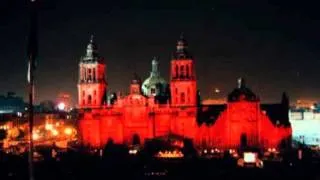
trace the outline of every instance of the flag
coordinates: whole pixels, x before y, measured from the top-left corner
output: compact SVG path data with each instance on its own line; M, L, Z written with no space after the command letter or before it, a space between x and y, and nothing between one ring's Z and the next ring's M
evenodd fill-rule
M35 0L32 0L28 3L30 3L30 19L29 32L27 50L28 64L28 68L27 77L28 83L31 83L31 79L33 75L33 71L35 68L36 63L35 62L36 59L38 54L38 46L37 27L37 4Z

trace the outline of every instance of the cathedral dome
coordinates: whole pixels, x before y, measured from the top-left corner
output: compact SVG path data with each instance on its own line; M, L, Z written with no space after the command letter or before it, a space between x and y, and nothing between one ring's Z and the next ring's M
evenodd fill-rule
M245 82L243 78L239 78L238 81L238 87L233 90L228 96L228 102L246 101L253 101L251 102L259 101L259 99L250 89L246 87Z
M162 94L165 92L167 84L165 80L160 76L159 69L159 64L155 56L154 59L152 61L152 70L149 77L142 83L142 91L144 95L149 96L157 96Z

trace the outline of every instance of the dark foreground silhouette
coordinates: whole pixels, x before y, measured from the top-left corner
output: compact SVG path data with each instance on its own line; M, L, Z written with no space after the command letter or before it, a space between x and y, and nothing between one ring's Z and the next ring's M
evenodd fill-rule
M72 180L119 179L184 179L224 179L228 180L241 179L266 179L270 180L281 179L299 179L304 180L311 179L315 180L320 178L319 165L311 163L311 161L287 162L273 162L265 163L264 169L246 168L240 168L236 166L236 162L230 158L226 158L218 160L209 160L197 158L188 158L177 160L160 160L152 158L143 151L135 156L129 156L127 147L117 146L106 148L103 152L103 156L99 156L99 152L92 154L82 151L71 151L59 153L56 158L51 158L51 149L44 149L39 152L43 155L43 159L34 163L35 169L35 180ZM11 179L23 180L28 179L28 163L26 154L20 156L1 153L0 158L0 180Z

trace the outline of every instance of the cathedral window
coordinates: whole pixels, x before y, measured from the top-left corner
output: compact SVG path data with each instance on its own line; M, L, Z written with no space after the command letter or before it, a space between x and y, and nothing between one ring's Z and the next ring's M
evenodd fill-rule
M181 95L180 99L181 103L185 103L185 93L181 93L180 97Z
M92 101L92 98L90 94L88 97L88 105L91 105Z
M92 80L92 78L91 69L88 69L88 80Z
M85 94L85 91L82 91L82 95L84 98Z
M186 78L189 78L190 74L189 76L189 65L187 65L186 68Z
M184 78L185 74L184 70L184 66L180 66L180 78Z

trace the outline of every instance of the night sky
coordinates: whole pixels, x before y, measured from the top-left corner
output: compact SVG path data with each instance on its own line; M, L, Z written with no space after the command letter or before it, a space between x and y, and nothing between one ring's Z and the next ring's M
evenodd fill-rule
M292 100L299 98L320 100L320 69L320 18L316 2L310 1L275 1L255 0L250 1L228 0L215 1L179 0L137 0L133 1L125 0L104 1L92 0L40 0L41 10L39 20L39 50L38 65L36 73L36 98L37 102L48 99L55 100L59 92L66 92L71 94L74 100L77 100L77 88L78 64L80 57L85 54L85 50L91 34L95 35L95 40L99 47L100 54L106 59L107 67L107 78L110 90L128 92L129 83L135 72L143 79L148 78L153 56L159 56L161 73L164 78L169 79L169 66L171 55L175 48L176 41L183 31L189 44L189 48L195 58L198 86L204 99L211 97L223 97L234 89L238 77L244 77L248 85L265 102L276 102L280 100L282 91L286 91ZM28 30L28 13L26 0L0 0L0 7L0 93L4 94L8 91L14 91L20 96L26 97L26 77L27 67L26 50ZM220 95L214 95L215 87L222 89Z

